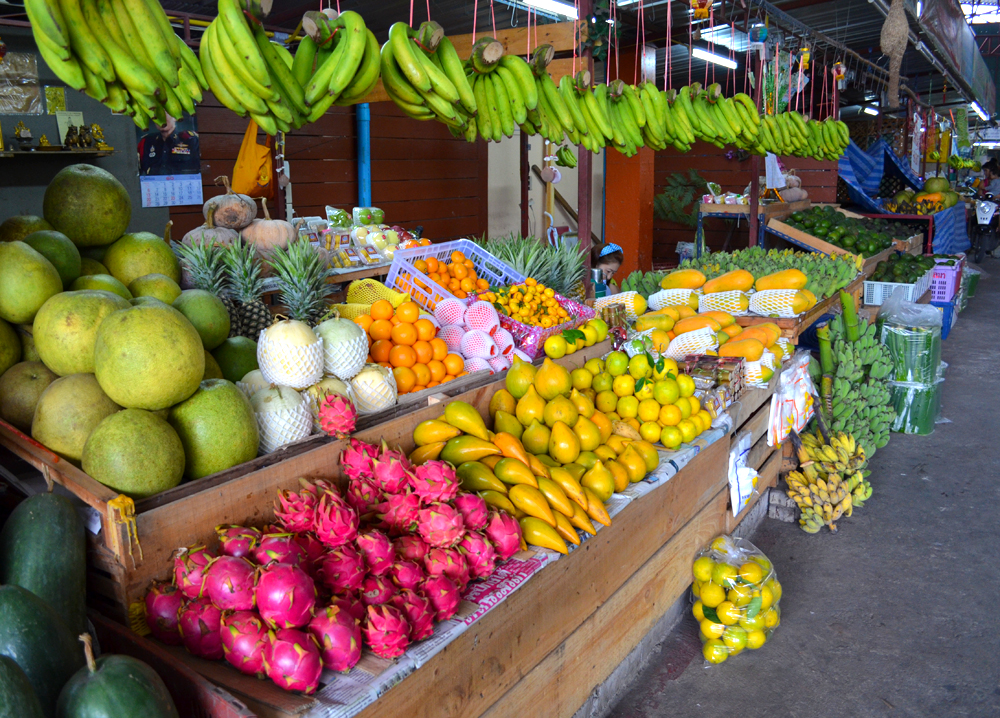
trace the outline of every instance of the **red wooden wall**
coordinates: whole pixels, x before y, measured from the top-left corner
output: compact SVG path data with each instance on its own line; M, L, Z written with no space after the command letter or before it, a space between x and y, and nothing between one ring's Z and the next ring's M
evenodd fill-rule
M696 142L691 151L683 154L671 148L655 154L655 195L662 192L670 175L680 172L686 175L692 167L706 180L718 183L724 192L742 193L751 181L750 160L739 162L725 158L726 150L701 142ZM781 161L787 171L794 168L813 202L836 202L837 163L782 156ZM676 247L679 241L694 242L695 229L655 218L653 234L653 265L677 265ZM704 222L705 239L709 248L714 251L721 249L729 232L730 222L726 220L706 218ZM748 246L748 224L744 220L735 233L730 246L734 250Z
M442 123L411 120L390 102L371 104L372 202L385 211L386 222L411 228L422 224L425 236L438 241L480 235L488 230L488 145L482 141L472 144L453 137ZM325 216L326 204L350 210L358 201L355 108L333 107L321 120L286 135L286 149L292 183L292 202L296 216ZM209 92L197 113L201 152L203 187L205 199L223 192L213 181L220 175L231 176L248 121L221 106ZM204 221L199 206L170 208L176 239Z

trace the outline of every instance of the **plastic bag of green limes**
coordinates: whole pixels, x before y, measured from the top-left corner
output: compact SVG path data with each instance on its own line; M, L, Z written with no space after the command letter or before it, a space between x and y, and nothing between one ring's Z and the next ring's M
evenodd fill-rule
M754 650L760 648L768 641L780 622L779 600L782 594L782 588L770 561L757 547L745 539L722 535L714 539L696 555L692 566L694 579L692 586L693 605L692 613L699 623L704 659L711 664L721 663L746 649Z

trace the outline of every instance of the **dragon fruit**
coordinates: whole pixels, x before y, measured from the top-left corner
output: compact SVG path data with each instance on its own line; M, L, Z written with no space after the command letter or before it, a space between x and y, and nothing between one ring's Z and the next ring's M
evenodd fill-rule
M464 590L470 579L470 569L463 554L456 548L432 548L424 559L424 567L429 576L444 575L457 585L460 591Z
M345 496L347 503L361 516L374 510L376 506L382 502L382 495L380 489L373 483L365 478L350 479Z
M219 541L221 554L238 558L251 557L254 550L262 539L262 532L256 528L231 525L220 525L215 528Z
M350 543L331 550L325 554L319 563L316 573L316 578L320 585L332 593L341 594L360 590L367 570L364 559L360 552Z
M429 545L439 547L448 547L458 544L465 532L465 526L461 514L454 508L448 504L440 503L433 503L420 510L418 530L420 535Z
M298 628L306 625L310 619L316 600L316 592L313 580L299 566L277 563L260 569L255 594L258 611L270 628Z
M308 631L315 639L319 647L324 668L335 671L346 672L356 665L361 656L362 640L359 620L339 606L331 605L317 612L308 625Z
M314 530L319 539L327 546L333 548L343 545L353 540L357 535L359 520L357 512L343 500L334 487L329 487L321 493L315 516Z
M410 626L400 611L392 606L382 605L378 606L369 606L364 629L365 640L376 655L385 658L395 658L402 655L409 643Z
M396 552L401 558L412 561L421 562L429 550L429 546L419 536L413 535L399 537L394 540L394 544Z
M419 641L432 635L435 617L435 611L426 597L412 590L404 589L394 596L391 604L402 613L410 625L410 640Z
M222 610L248 611L254 608L255 567L246 559L227 556L223 556L213 560L205 571L204 592L214 605Z
M285 628L269 634L269 642L264 652L264 665L267 676L279 686L287 690L301 691L306 694L311 694L317 689L322 671L322 660L318 646L312 636L300 630Z
M521 549L521 529L515 518L504 512L492 512L484 533L494 546L498 557L502 560L507 560Z
M351 438L349 447L342 452L340 458L340 466L345 476L352 480L362 478L371 479L373 469L373 460L379 456L379 448L375 445Z
M356 619L360 623L363 621L366 614L366 607L355 592L349 594L333 596L330 601L330 606L337 606Z
M424 503L449 501L458 493L459 485L454 468L446 462L437 460L430 460L416 467L411 483L415 491Z
M413 561L405 560L397 560L390 570L389 575L396 586L402 589L415 589L425 577L424 572L419 564Z
M353 403L344 397L334 393L327 393L318 403L318 419L321 430L328 435L341 439L346 438L356 427L357 411Z
M174 582L186 598L193 599L198 598L202 592L204 581L204 570L216 555L204 546L192 546L176 550L174 557Z
M264 672L263 658L269 639L269 632L257 614L251 611L223 612L221 624L221 638L225 659L244 674L262 676Z
M457 510L461 513L466 529L479 531L485 527L488 519L488 508L485 500L476 494L472 493L462 493L455 497L452 503Z
M377 529L371 529L357 536L356 544L363 554L368 568L368 572L374 575L383 575L389 571L395 559L395 553L393 545L387 536Z
M412 486L413 471L410 464L400 453L388 450L383 442L383 453L373 463L373 474L376 484L387 494L394 494L403 492Z
M396 460L402 463L408 471L412 471L413 467L406 454L398 447L394 450L389 447L383 438L377 458L383 460Z
M196 599L183 606L178 615L178 626L184 646L193 655L210 660L217 660L222 658L224 654L220 631L221 625L221 611L207 599Z
M458 551L464 556L472 578L479 579L489 577L494 571L497 558L495 549L486 536L477 531L468 531L458 546Z
M253 552L253 559L258 565L263 566L273 562L300 565L306 560L305 552L291 533L280 533L274 532L278 527L267 527L268 531L263 536L260 543Z
M294 535L293 540L303 550L304 558L299 565L311 575L315 573L318 568L320 562L327 552L327 546L320 541L313 533L299 533Z
M456 612L461 600L460 591L453 581L442 575L435 575L426 579L422 585L420 591L430 602L436 613L437 620L442 621L452 617Z
M181 645L182 641L178 627L178 613L184 602L183 594L175 585L165 582L153 582L145 595L146 623L154 637L168 645Z
M416 530L419 510L421 505L420 497L416 493L406 492L408 493L386 494L384 502L376 507L382 522L381 527L387 529L391 535L398 535L409 534Z
M309 531L313 525L318 499L316 487L301 476L298 480L302 489L297 493L290 490L278 490L278 496L274 508L275 517L281 527L286 531L293 533Z
M361 598L362 602L367 606L384 604L390 601L392 597L397 591L396 587L387 576L368 575L364 580L362 585Z

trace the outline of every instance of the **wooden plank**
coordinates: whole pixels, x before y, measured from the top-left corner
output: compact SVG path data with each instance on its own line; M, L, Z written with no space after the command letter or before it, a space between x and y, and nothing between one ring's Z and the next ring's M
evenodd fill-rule
M759 438L752 446L746 460L746 465L759 471L764 462L770 457L771 453L776 451L777 448L767 445L767 437L766 435Z
M751 436L750 445L752 446L763 436L767 434L768 427L770 416L770 404L759 408L752 416L737 432L741 434L749 431Z
M737 431L741 430L744 424L751 417L767 402L769 403L771 398L777 387L780 372L776 372L767 387L751 387L745 390L739 397L739 408L730 412Z
M571 51L575 45L574 21L560 23L539 24L531 31L530 44L532 48L542 44L551 44L556 52ZM529 44L528 27L523 26L514 28L499 28L493 36L504 46L505 54L523 54L527 51ZM472 34L448 35L460 57L469 58L474 41ZM477 33L477 40L489 36L488 32ZM586 23L581 23L582 37L586 37Z
M484 714L484 718L499 718L507 716L572 716L583 704L594 688L607 678L656 623L687 590L691 582L690 563L694 554L712 538L722 532L725 524L724 513L728 489L721 491L668 541L622 586L534 669L520 680Z
M732 533L755 506L757 502L766 495L766 490L776 485L781 461L780 452L774 452L759 471L759 478L757 486L757 493L750 499L745 507L741 510L737 516L733 517L731 506L727 506L726 515L725 533Z
M405 139L387 138L372 143L372 160L384 159L393 160L400 158L436 160L465 160L478 158L478 151L474 145L466 142L457 140L447 141L443 140L414 142Z

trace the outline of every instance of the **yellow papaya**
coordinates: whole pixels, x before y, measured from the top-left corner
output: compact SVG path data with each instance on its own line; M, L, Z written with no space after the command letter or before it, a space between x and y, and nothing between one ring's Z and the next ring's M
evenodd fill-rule
M761 325L754 325L744 329L738 339L745 340L753 339L758 341L766 348L774 343L773 334Z
M737 336L743 331L743 327L739 326L740 325L734 323L728 326L722 328L721 332L722 331L727 334L731 339Z
M566 516L560 513L554 513L557 522L556 529L560 536L565 540L576 545L581 545L580 537L570 521Z
M438 458L446 444L445 440L433 443L427 444L417 447L408 457L409 461L415 465L421 465L429 461L438 459Z
M741 338L732 340L719 347L718 355L724 357L742 357L749 361L758 361L764 353L764 346L762 342L757 339L751 338Z
M659 329L664 331L668 331L672 329L674 325L674 321L670 316L663 314L647 314L638 318L634 324L635 331L642 332L651 329Z
M663 314L668 316L676 322L680 318L679 313L677 308L672 306L668 306L654 311L650 312L642 316L658 315Z
M705 275L699 271L694 269L680 269L672 272L662 279L660 285L662 289L697 289L703 286L706 281Z
M529 515L540 519L550 526L555 528L555 518L551 508L545 497L538 488L522 484L518 484L510 489L508 497L515 507Z
M484 441L488 441L488 431L483 418L473 406L463 401L451 401L445 408L445 419L448 423L466 433Z
M459 465L456 469L456 474L459 478L463 489L470 492L487 491L493 491L506 494L507 488L486 465L478 461L468 461Z
M754 286L754 280L753 276L749 271L741 269L736 269L706 282L702 287L702 291L707 294L729 291L741 291L745 292Z
M721 329L723 329L735 323L735 318L727 312L716 310L701 312L699 316L711 318L719 324Z
M713 318L702 315L690 317L681 320L676 323L673 328L675 335L679 335L703 328L709 328L714 332L721 330L720 324Z
M815 295L809 290L803 288L799 290L801 294L805 295L810 301L810 307L815 305L818 301Z
M760 329L766 330L770 336L770 341L765 343L768 346L777 341L782 335L782 330L778 325L773 322L768 322L755 325Z
M519 519L523 539L528 544L554 550L565 555L569 551L564 540L559 534L554 525L554 518L552 526L533 516L527 516Z
M697 303L694 307L683 305L675 307L676 310L680 319L692 317L697 315ZM694 296L696 300L698 298L694 295L691 295Z
M431 419L422 422L414 429L413 434L414 443L419 447L429 444L440 442L445 442L462 434L462 430L446 422Z
M812 305L808 297L800 291L798 290L792 300L792 313L799 314L806 312Z
M492 455L500 455L501 451L496 445L473 436L464 435L449 440L442 449L439 458L456 466L467 461L476 461Z
M807 276L801 271L795 268L791 268L764 276L756 280L754 287L757 291L785 289L800 289L805 286L808 280Z

